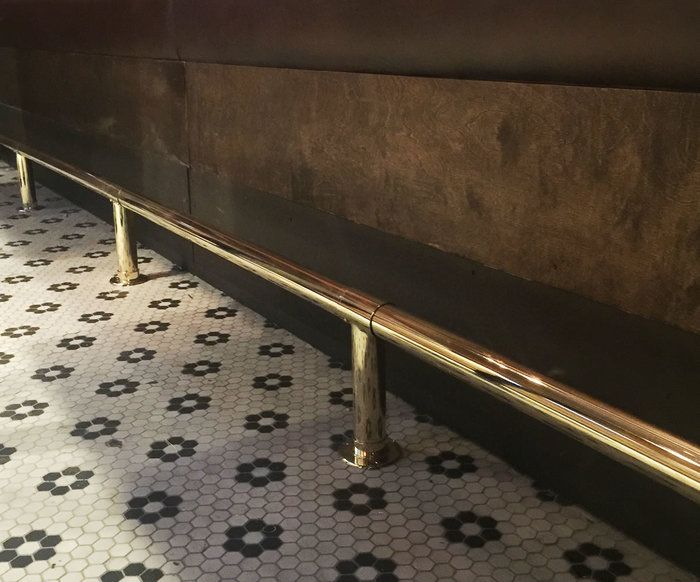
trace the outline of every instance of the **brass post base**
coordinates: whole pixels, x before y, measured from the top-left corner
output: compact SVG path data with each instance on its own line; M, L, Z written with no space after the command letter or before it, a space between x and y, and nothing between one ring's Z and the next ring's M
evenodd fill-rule
M365 451L356 447L354 441L349 441L345 443L339 448L339 452L345 462L353 466L360 468L378 468L393 464L400 459L402 455L402 451L400 447L395 441L388 439L385 445L377 451Z
M117 274L110 278L110 283L114 285L121 286L131 286L143 283L147 280L146 276L139 274L136 278L130 279L124 279Z
M22 206L19 210L20 213L27 213L38 208L32 168L30 161L21 153L17 151L16 156L18 176Z
M39 209L43 208L37 205L31 205L29 206L23 206L18 209L18 212L23 214L26 213L32 213L30 212L37 210L41 210Z

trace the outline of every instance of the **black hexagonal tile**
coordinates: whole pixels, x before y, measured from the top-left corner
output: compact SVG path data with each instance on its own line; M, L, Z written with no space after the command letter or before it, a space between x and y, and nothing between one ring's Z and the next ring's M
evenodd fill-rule
M81 470L79 467L73 466L65 469L59 472L52 472L44 475L42 482L37 486L37 490L49 492L55 496L64 495L72 491L85 489L89 485L89 481L94 475L93 471L85 470Z
M471 456L464 454L457 454L452 451L443 451L435 455L428 456L425 461L428 466L428 471L434 474L442 475L454 479L463 477L466 474L476 472L477 468L474 460Z
M497 527L497 521L489 516L481 516L471 511L461 511L455 517L443 519L441 523L445 531L444 536L450 543L461 543L470 548L478 548L482 547L489 542L499 540L502 535L500 531Z
M103 436L110 436L117 432L117 428L121 423L117 420L110 420L105 417L98 417L88 421L81 421L76 424L74 430L70 433L72 436L81 437L86 440L95 440Z
M272 482L276 482L283 481L286 477L285 471L287 467L284 462L273 461L268 458L257 458L249 463L241 463L237 468L236 481L249 484L252 487L266 487Z
M197 410L204 410L208 408L212 397L202 395L195 393L188 393L182 396L170 399L167 410L176 412L180 414L190 414Z
M159 490L149 493L146 497L138 496L134 497L128 502L129 508L124 514L125 518L130 519L137 520L144 524L154 524L163 518L169 518L173 517L179 513L179 506L182 502L182 498L176 495L169 495L166 491Z
M337 489L333 492L334 502L333 507L340 511L348 511L357 516L362 516L367 515L373 510L377 510L385 508L387 504L384 498L387 493L381 488L373 487L371 488L362 483L354 483L348 487Z
M163 462L174 462L181 458L187 458L191 457L195 454L195 450L198 445L198 441L178 436L174 436L162 441L156 441L152 443L147 456L154 459L158 459Z
M278 549L282 546L282 541L280 537L283 532L282 526L267 523L259 519L253 519L240 526L231 527L226 531L227 541L222 545L228 552L237 552L248 558L259 557L263 552Z

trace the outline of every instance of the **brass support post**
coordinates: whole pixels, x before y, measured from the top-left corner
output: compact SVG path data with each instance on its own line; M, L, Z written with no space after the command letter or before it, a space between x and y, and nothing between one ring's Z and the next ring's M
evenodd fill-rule
M20 190L22 205L19 212L28 212L38 208L31 164L27 158L21 152L16 152L16 163L19 176Z
M118 201L113 201L114 228L115 232L116 251L118 263L118 270L115 276L110 279L111 283L122 285L133 285L141 282L145 279L139 273L137 262L136 242L130 237L128 218L125 208Z
M400 458L401 450L397 443L388 438L386 431L386 390L384 385L382 347L375 336L370 331L353 324L351 330L353 369L354 433L354 441L345 443L339 450L346 463L362 468L376 468L391 464Z

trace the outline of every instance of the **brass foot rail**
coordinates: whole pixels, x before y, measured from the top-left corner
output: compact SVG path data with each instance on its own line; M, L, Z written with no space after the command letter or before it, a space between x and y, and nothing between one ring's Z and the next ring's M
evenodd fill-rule
M586 444L656 479L691 499L700 501L700 449L695 445L604 403L548 378L362 292L342 285L288 261L263 248L250 244L158 204L51 156L0 136L0 141L13 150L107 198L116 206L133 212L246 270L299 296L343 319L352 326L355 438L341 452L347 461L359 467L380 466L394 461L401 455L397 444L387 437L385 426L385 390L382 380L380 338L396 345L425 361L509 403L535 418L569 434ZM126 221L117 223L117 244L129 249ZM132 253L130 260L135 266L135 257Z

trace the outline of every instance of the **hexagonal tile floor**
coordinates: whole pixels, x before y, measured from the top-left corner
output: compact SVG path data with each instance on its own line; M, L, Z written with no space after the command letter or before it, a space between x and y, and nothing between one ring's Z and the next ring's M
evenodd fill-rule
M408 452L396 466L364 473L345 465L335 452L351 428L351 375L338 364L191 275L179 272L154 252L142 248L139 262L150 281L124 290L107 283L116 265L111 227L42 187L38 190L43 210L20 215L15 171L0 167L0 578L5 582L20 580L264 581L332 581L577 580L690 580L694 577L676 568L482 450L389 396L390 432Z

